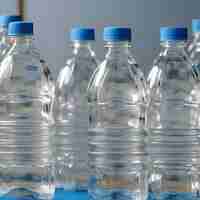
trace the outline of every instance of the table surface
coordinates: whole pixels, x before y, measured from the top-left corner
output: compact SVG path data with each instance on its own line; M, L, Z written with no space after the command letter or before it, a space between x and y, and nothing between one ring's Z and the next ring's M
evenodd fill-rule
M89 197L88 193L85 191L76 192L72 191L67 191L61 188L62 189L58 189L58 187L55 192L53 200L91 200ZM196 197L193 196L193 193L187 192L162 192L160 196L160 200L200 200L200 196ZM34 198L31 196L27 196L23 198L12 198L8 196L1 197L0 200L36 200L36 198ZM154 193L149 193L147 200L154 200L157 198L152 194Z
M62 189L56 189L55 193L54 200L89 200L89 198L87 192L79 192L65 191Z
M65 191L62 189L57 189L55 193L55 195L54 200L91 200L88 195L87 192L79 192ZM163 200L200 200L200 197L193 197L192 193L188 192L181 192L177 193L169 192L165 192L161 194L160 199ZM154 200L157 198L151 193L149 193L147 200Z

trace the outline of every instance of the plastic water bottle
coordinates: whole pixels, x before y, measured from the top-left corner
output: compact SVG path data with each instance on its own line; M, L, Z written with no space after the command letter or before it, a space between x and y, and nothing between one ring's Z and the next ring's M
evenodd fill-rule
M56 125L55 136L54 140L55 144L55 159L56 167L55 165L56 173L55 171L56 181L56 187L74 191L87 190L88 180L88 128L89 120L87 96L87 89L90 78L97 66L97 63L94 51L92 49L92 44L95 39L95 30L90 28L73 28L70 34L70 38L72 42L72 56L67 60L66 65L59 73L56 85L55 119Z
M0 16L0 63L4 57L11 47L12 45L12 40L10 40L10 39L7 35L8 27L9 23L16 21L21 21L21 17L19 16L14 15L12 16Z
M105 59L100 65L89 90L90 121L89 130L89 158L90 172L89 193L92 198L96 200L112 200L116 199L123 200L141 200L146 199L148 188L148 168L147 170L148 158L146 148L147 134L145 130L146 116L146 85L144 77L130 50L131 44L131 29L124 27L106 27L104 30L104 38L107 51Z
M198 137L200 129L199 112L200 93L199 91L200 85L193 70L192 62L187 55L185 51L185 47L187 39L187 28L163 27L160 30L161 50L158 56L154 61L152 70L151 70L147 81L150 91L150 99L148 115L148 122L149 132L151 136L151 141L149 144L149 150L152 162L152 169L150 181L150 190L160 199L168 199L172 200L187 199L197 196L199 189L199 179L198 166L200 154Z
M11 49L1 63L0 68L0 155L0 194L2 198L21 199L48 199L52 197L54 191L52 167L50 162L52 159L50 149L50 139L49 126L53 123L52 110L53 94L48 83L48 74L45 73L40 61L40 57L33 50L33 26L33 22L14 22L9 24L8 36L13 39L14 43Z

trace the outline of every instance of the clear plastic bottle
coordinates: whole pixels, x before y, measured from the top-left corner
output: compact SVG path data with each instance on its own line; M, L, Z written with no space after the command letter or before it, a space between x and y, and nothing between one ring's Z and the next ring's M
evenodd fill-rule
M198 137L200 129L199 111L200 95L200 85L194 72L192 62L186 54L185 49L187 38L187 29L180 27L162 27L160 31L161 49L159 55L154 61L152 70L151 70L147 81L150 93L149 94L148 127L151 138L151 142L149 144L149 150L152 163L152 169L150 181L150 190L156 195L158 199L168 199L172 200L183 199L191 199L197 195L199 190L198 166L200 153L199 150L199 144Z
M8 27L9 23L17 21L21 21L21 17L20 16L12 15L14 16L10 15L12 16L0 16L0 63L4 57L11 47L13 43L13 42L7 35Z
M125 200L142 200L146 199L148 190L148 168L147 170L148 158L146 148L147 135L145 130L146 114L146 85L144 77L130 50L131 44L131 29L124 27L105 27L104 34L105 46L107 50L105 60L101 63L89 89L89 98L88 98L90 109L89 144L89 158L90 172L89 193L92 198L96 200L112 200L116 199Z
M94 71L97 67L96 55L92 49L92 44L95 39L95 33L94 29L88 28L73 28L70 35L72 43L72 57L67 60L66 65L59 73L56 85L55 118L56 127L54 140L55 144L55 153L56 173L55 171L56 181L56 187L65 189L66 190L81 191L87 190L88 182L88 128L89 120L87 96L87 88L91 77Z
M50 135L49 128L53 121L52 107L53 97L53 92L48 82L49 78L41 64L40 59L33 46L33 22L14 22L9 24L8 36L15 42L9 52L1 63L0 68L0 128L1 132L0 139L0 193L1 197L15 199L24 199L28 198L35 199L50 199L54 191L52 166L50 161L52 160L50 149Z

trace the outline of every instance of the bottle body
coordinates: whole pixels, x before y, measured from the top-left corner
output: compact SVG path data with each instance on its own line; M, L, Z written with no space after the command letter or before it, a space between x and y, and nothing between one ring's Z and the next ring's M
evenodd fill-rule
M161 51L154 64L147 81L149 88L149 97L148 124L149 132L151 137L149 145L149 150L152 163L152 169L150 181L150 190L157 195L157 197L162 199L165 198L184 198L188 195L189 199L198 195L199 187L198 173L199 157L199 141L198 137L200 125L199 122L199 112L198 108L199 104L199 90L200 86L198 82L198 78L193 68L192 62L185 52L185 41L171 41L169 42L163 42Z
M147 183L148 173L147 169L146 132L144 128L146 119L145 112L145 84L143 75L131 54L128 42L111 42L108 46L108 52L105 59L100 65L89 90L90 121L89 130L89 158L90 174L89 193L92 198L97 200L104 199L136 199L138 200L145 199L147 195Z
M56 187L63 188L66 190L77 190L75 191L87 190L88 186L88 125L89 113L87 99L87 89L90 78L97 66L97 63L95 55L91 48L90 42L78 42L78 41L73 44L73 54L72 58L68 59L64 68L60 71L56 85L56 92L55 131L55 140L54 138L55 150L54 154L56 169L55 175L56 179Z
M33 198L46 199L50 199L54 193L52 164L50 162L51 158L50 145L50 138L49 125L53 122L52 113L52 105L53 95L50 89L44 72L40 62L40 58L33 54L31 44L33 40L29 37L15 37L16 41L9 54L5 58L1 64L0 69L0 91L1 95L0 104L0 121L1 133L0 158L1 162L0 173L1 196L19 198L25 198L29 196Z

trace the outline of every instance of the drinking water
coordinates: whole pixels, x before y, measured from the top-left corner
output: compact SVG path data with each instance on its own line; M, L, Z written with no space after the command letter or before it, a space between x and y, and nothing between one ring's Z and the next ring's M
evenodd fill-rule
M51 199L54 191L53 178L53 174L51 161L52 159L50 149L50 133L49 128L53 121L52 109L53 95L52 89L49 85L49 78L47 73L45 73L40 61L40 57L35 53L35 49L32 42L33 38L33 22L13 22L9 24L8 35L15 42L9 52L3 60L0 66L0 153L0 196L13 199Z
M160 199L182 199L184 195L187 196L194 197L198 196L199 186L199 140L199 132L200 128L199 113L199 93L200 86L197 75L193 69L193 65L185 51L185 47L187 39L187 29L183 27L162 27L160 30L161 50L154 62L148 78L149 95L148 126L151 138L149 144L149 150L152 162L152 169L150 179L150 190Z
M90 171L89 194L93 200L112 200L116 199L123 200L142 200L146 199L148 190L148 158L146 149L147 135L145 130L146 116L146 86L144 77L130 50L131 44L131 29L123 27L106 27L104 30L104 38L107 51L104 61L100 64L94 77L88 91L88 100L90 109L89 140L89 161Z
M88 128L89 120L87 96L87 89L90 78L97 67L97 63L95 54L92 48L92 44L95 39L95 30L90 28L72 28L70 36L72 43L72 56L67 60L66 65L59 73L56 85L55 112L55 134L54 141L55 149L54 153L55 163L55 167L56 187L74 191L87 191L88 185Z

